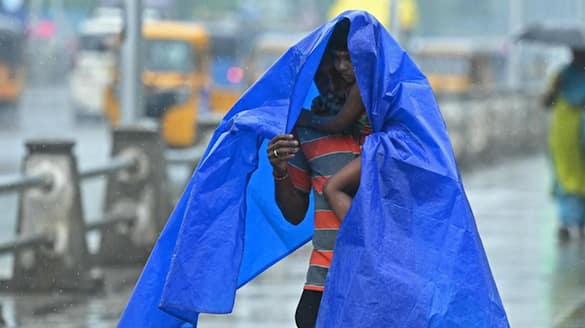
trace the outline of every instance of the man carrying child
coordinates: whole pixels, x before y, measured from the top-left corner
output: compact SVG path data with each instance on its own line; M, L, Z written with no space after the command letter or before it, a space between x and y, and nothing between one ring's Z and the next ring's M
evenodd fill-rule
M305 285L296 313L295 318L298 327L314 327L316 320L328 270L333 256L336 237L343 216L336 215L330 203L333 200L324 193L328 180L354 161L359 163L360 145L353 126L365 113L347 50L347 34L350 22L344 20L335 29L315 78L320 95L313 100L311 112L303 111L293 134L277 135L268 145L268 156L272 165L275 184L276 200L285 218L293 224L298 224L304 219L309 201L309 193L313 188L315 203L315 229L312 241L313 248ZM359 167L356 175L359 182ZM356 184L352 189L358 189Z

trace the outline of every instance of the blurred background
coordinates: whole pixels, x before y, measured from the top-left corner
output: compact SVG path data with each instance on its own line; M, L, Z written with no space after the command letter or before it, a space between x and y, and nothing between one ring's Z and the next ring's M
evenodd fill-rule
M536 23L551 26L578 25L585 21L585 0L546 1L542 0L441 0L308 0L286 1L254 0L0 0L0 210L0 273L2 280L0 327L114 327L163 221L144 227L135 222L156 221L139 209L154 204L153 199L166 198L169 204L145 209L165 218L183 188L219 120L249 86L292 45L315 28L346 9L364 9L375 15L392 33L428 77L440 104L492 269L513 327L585 327L585 244L578 237L561 243L557 237L558 217L552 195L553 177L547 151L547 134L550 115L540 101L554 77L571 59L570 46L560 43L518 41L520 33ZM233 315L202 317L200 327L291 327L308 262L308 249L302 248L240 290ZM113 132L117 127L146 122L163 141L158 143L121 134ZM66 175L63 181L53 178L24 179L39 172L52 173L52 156L67 158L77 173ZM83 288L48 276L73 262L68 256L81 261L75 272L92 282ZM127 144L131 143L147 155L145 161L125 161L119 155ZM130 224L107 222L119 208L131 208ZM80 224L59 248L63 222L66 227ZM153 198L133 195L143 189L155 189ZM70 206L76 214L46 214ZM139 179L142 173L150 179L159 179L155 187ZM50 191L60 182L72 192ZM57 236L46 240L32 237L45 232ZM125 261L113 253L133 250ZM112 233L114 250L103 251ZM136 187L126 187L138 175ZM135 242L128 249L120 240ZM66 216L77 222L59 221ZM71 246L78 238L83 246ZM48 281L37 284L37 276ZM53 225L51 216L61 223ZM133 199L120 205L121 199Z

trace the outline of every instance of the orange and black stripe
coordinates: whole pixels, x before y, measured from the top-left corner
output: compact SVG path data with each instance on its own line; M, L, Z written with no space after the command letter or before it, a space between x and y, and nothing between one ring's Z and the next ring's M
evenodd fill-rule
M323 291L326 276L333 257L335 242L340 223L340 221L330 208L322 193L326 180L359 155L360 148L353 136L341 134L328 134L313 130L297 128L296 135L299 140L301 149L289 163L289 174L293 183L298 190L309 193L311 186L314 191L315 211L314 221L315 229L312 242L313 248L304 289L316 291Z

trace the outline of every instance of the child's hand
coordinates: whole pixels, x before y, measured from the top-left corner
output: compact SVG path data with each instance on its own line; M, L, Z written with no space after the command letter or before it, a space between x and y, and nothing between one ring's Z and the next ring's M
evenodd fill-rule
M318 115L321 115L326 113L327 109L322 98L323 97L316 97L312 100L311 107L311 112Z

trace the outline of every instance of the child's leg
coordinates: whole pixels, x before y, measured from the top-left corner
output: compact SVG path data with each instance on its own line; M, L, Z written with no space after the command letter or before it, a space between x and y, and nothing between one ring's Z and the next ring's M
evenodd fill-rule
M336 173L336 174L329 178L324 187L324 195L333 211L341 221L344 219L351 204L354 195L357 191L360 182L361 162L361 157L357 157Z

